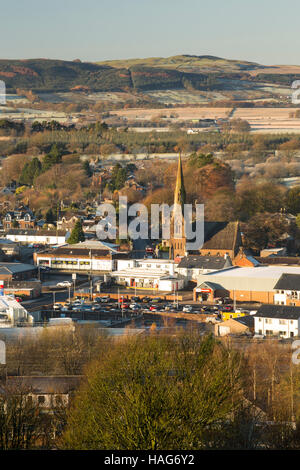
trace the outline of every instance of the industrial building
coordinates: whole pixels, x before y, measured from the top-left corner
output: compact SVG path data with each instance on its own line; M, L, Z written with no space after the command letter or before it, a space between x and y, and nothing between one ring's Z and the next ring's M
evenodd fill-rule
M46 266L52 269L74 272L110 272L116 269L116 260L123 258L127 259L129 254L120 252L115 248L116 246L96 240L91 240L72 245L64 245L52 250L47 250L40 252L34 254L34 261L37 265Z
M280 266L263 266L253 267L239 267L235 266L229 269L205 274L198 276L198 281L197 286L194 290L194 300L206 300L213 303L216 297L229 297L234 300L248 302L258 302L272 304L278 300L278 288L276 286L282 275L287 274L300 275L300 267Z

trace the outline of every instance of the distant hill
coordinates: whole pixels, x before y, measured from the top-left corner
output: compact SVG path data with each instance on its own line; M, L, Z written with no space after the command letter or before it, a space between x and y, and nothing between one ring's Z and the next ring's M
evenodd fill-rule
M76 61L48 60L44 59L30 59L28 60L0 60L0 79L5 81L8 91L13 91L18 88L25 89L31 89L36 92L43 91L68 91L77 86L84 86L96 91L123 91L127 87L132 88L130 73L127 69L118 68L118 69L107 66L103 66L91 63L83 63Z
M201 73L207 73L226 72L231 73L249 70L254 70L257 68L262 68L261 65L251 62L225 59L218 57L207 55L198 56L194 55L178 55L165 58L159 57L139 59L117 60L97 62L99 64L119 68L130 68L133 66L155 67L173 69L184 72Z
M225 59L207 55L198 56L192 55L179 55L166 58L159 57L153 58L106 61L97 63L80 62L79 60L71 61L39 59L19 60L0 60L0 80L5 80L8 92L15 92L17 88L39 92L65 92L75 89L85 89L94 92L168 90L178 90L183 89L199 91L219 91L234 88L237 80L245 84L249 84L250 88L261 87L262 83L289 86L293 80L300 79L300 66L265 66L251 62Z

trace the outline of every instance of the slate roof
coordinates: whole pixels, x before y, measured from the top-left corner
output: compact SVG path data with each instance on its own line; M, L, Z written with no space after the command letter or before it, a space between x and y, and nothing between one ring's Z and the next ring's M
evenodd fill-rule
M269 257L255 257L255 258L259 263L269 265L300 265L300 257L295 257L289 256L291 257L276 256L272 257L268 256Z
M187 256L181 259L180 264L179 262L178 268L197 269L208 269L217 270L232 266L232 263L230 257L225 258L221 256L207 256L195 255L193 256Z
M37 269L36 266L30 264L18 263L5 263L1 262L0 265L0 275L14 274L17 273L28 271L32 271Z
M253 315L247 315L233 319L236 321L237 321L242 324L248 327L249 328L253 328L254 326L254 320Z
M241 241L238 222L217 222L205 221L204 226L204 243L202 247L199 251L202 249L209 250L207 249L216 250L233 250L237 248L241 245ZM193 225L193 231L195 231L195 222Z
M253 317L275 318L284 319L296 319L300 318L300 307L280 305L273 305L265 304L267 305L262 305L257 311L257 312Z
M283 273L276 284L275 283L274 289L278 290L299 291L300 291L300 274L290 274L284 273L284 275Z
M66 230L58 230L56 233L56 230L45 230L25 229L9 229L6 233L9 235L23 235L44 236L65 236L67 232Z

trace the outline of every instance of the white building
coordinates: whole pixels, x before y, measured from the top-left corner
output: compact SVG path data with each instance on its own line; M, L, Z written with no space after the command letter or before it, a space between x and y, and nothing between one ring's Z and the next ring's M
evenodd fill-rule
M256 334L267 336L279 336L285 338L299 337L300 317L300 307L296 307L279 305L262 305L254 316L254 330Z
M65 244L70 234L69 232L63 231L44 230L24 229L11 229L6 233L6 238L13 241L22 243L29 244L33 243L47 245L58 245Z
M128 267L128 268L112 272L111 276L116 279L117 283L136 289L145 289L169 292L176 291L184 288L185 282L185 278L178 274L171 274L168 272L164 272L159 269L154 269L139 267Z
M29 315L26 309L16 300L14 296L8 295L0 295L0 326L4 327L8 324L14 324L20 322L33 322L33 316Z

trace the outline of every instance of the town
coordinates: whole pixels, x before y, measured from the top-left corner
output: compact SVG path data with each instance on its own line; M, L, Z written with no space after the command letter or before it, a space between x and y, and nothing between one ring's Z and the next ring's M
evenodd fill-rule
M10 450L9 456L61 456L69 451L85 456L87 451L97 451L98 464L115 465L202 464L202 455L254 455L253 451L298 451L300 447L300 102L300 67L297 54L299 6L289 0L284 4L253 1L246 7L239 2L150 2L59 2L19 5L13 0L2 6L0 78L0 452Z

